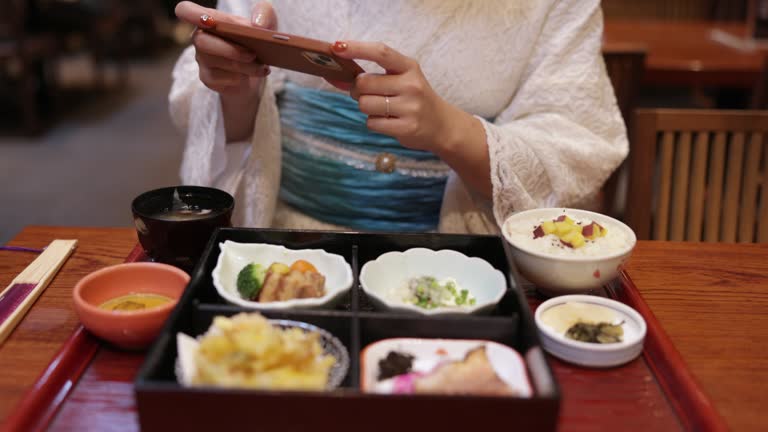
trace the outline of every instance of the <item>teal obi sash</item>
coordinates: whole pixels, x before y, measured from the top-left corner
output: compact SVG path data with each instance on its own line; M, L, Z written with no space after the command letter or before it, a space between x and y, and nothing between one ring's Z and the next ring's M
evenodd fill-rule
M282 172L280 198L286 203L319 220L360 230L381 231L428 231L436 229L449 168L431 153L402 147L394 138L372 132L366 126L367 116L359 111L357 102L347 95L303 87L287 82L284 90L278 96L282 130ZM383 156L395 161L392 173L377 171L377 157L380 161Z

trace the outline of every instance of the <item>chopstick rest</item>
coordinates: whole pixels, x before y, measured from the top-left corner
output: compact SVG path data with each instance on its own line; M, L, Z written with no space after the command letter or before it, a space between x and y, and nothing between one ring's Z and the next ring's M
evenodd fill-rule
M0 295L0 345L4 342L35 301L45 289L63 264L71 254L75 248L78 240L54 240L37 258L22 271Z

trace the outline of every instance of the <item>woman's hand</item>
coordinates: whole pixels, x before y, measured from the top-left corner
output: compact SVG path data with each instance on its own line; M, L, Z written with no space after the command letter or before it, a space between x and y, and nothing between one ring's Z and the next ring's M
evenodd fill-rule
M183 1L177 5L175 11L178 18L199 28L192 34L192 43L195 48L201 81L210 89L223 94L241 94L245 92L255 92L262 78L269 74L269 67L258 62L255 53L245 47L232 43L205 31L206 28L215 27L216 23L225 22L242 25L274 29L276 25L276 17L269 2L260 2L254 6L251 19L223 13L217 10L203 7L189 1ZM202 20L201 16L208 16L207 20Z
M358 101L360 110L369 116L366 124L370 130L396 138L403 146L414 149L430 151L447 163L466 181L478 191L487 196L491 195L490 164L484 129L479 120L442 99L432 88L423 73L417 61L402 54L382 43L349 41L332 44L332 51L341 58L367 60L375 62L385 69L386 74L360 74L350 89L350 95Z
M350 95L358 101L360 110L369 116L367 125L370 130L394 137L405 147L438 153L446 138L446 124L449 117L456 114L447 103L435 93L420 68L418 62L398 52L382 43L362 42L336 42L332 47L335 54L342 58L370 60L377 63L386 70L386 74L378 74L368 73L359 75L350 89Z
M223 13L214 9L205 8L189 1L183 1L177 5L175 11L178 18L199 28L192 34L192 43L195 48L197 62L199 66L199 78L205 86L220 94L224 113L225 127L228 142L246 139L252 132L263 80L270 72L269 67L258 62L256 55L248 48L229 42L204 30L222 22L227 22L242 25L275 29L277 25L277 19L270 3L265 1L258 3L253 7L251 19Z

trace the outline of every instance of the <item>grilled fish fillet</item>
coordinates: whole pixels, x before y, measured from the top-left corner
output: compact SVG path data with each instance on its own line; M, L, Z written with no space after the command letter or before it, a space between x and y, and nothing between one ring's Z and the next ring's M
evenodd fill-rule
M484 345L469 352L462 361L445 364L428 375L418 378L415 382L414 389L416 393L446 394L455 395L467 395L512 396L517 393L498 377L488 359Z

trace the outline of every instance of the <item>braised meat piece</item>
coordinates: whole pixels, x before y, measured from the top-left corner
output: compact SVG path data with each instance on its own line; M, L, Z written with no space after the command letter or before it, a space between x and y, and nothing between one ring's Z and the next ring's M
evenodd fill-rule
M305 298L322 297L325 293L324 287L325 281L325 277L321 274L313 272L303 272L295 270L291 270L286 273L268 271L258 298L258 302L266 302L281 301L300 298Z

